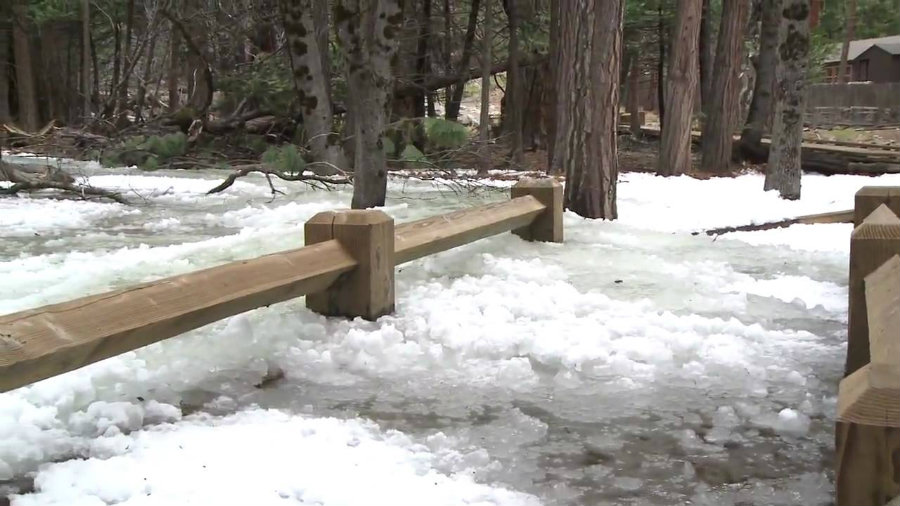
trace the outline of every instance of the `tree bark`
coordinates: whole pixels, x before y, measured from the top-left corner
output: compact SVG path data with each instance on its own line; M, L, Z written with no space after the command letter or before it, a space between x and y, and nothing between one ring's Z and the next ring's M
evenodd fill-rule
M701 88L701 110L706 112L707 103L711 98L713 53L712 30L712 15L710 7L710 0L702 0L702 9L699 40L699 64Z
M549 84L547 88L545 106L548 112L547 116L548 124L547 148L548 152L548 173L561 173L555 171L553 164L556 138L556 123L558 96L557 97L558 76L559 72L557 63L559 62L559 35L560 9L559 2L550 1L549 53L549 60L548 65L551 70Z
M657 28L658 48L657 71L657 91L658 113L661 128L663 127L666 107L665 94L665 85L666 43L665 28L663 14L663 6L661 0L657 7Z
M169 66L167 78L168 98L168 111L171 112L178 110L180 102L179 86L179 67L181 63L180 52L180 34L173 21L170 30Z
M678 0L677 15L671 50L669 73L667 82L666 99L669 109L664 118L657 169L658 174L666 176L683 174L691 169L691 128L694 98L699 79L697 65L697 53L701 8L701 0Z
M134 0L127 0L126 26L123 52L122 57L123 63L122 68L127 69L132 67L131 42L133 30L135 5ZM127 103L130 77L130 73L125 72L122 77L122 83L116 82L118 92L115 107L116 115L123 113Z
M352 120L354 144L354 189L351 208L358 209L384 205L387 181L386 162L382 140L387 120L387 108L392 86L391 61L397 49L397 36L401 28L402 10L398 0L339 0L335 8L335 20L344 55L348 87L348 107Z
M443 13L444 29L442 50L443 64L443 70L449 74L453 72L452 63L452 47L453 43L452 22L452 13L450 0L443 0ZM444 103L445 115L450 106L452 91L452 86L448 86L444 91Z
M742 58L743 33L748 12L748 5L745 0L723 0L722 18L715 58L714 77L711 92L712 96L707 111L702 136L702 148L701 169L705 172L727 172L730 168L732 148L732 136L738 121L740 84L739 75Z
M460 62L458 66L458 73L463 74L469 67L475 38L475 34L477 26L477 18L480 7L480 0L472 0L464 42ZM447 104L445 112L445 118L454 121L458 119L460 107L466 81L465 79L461 79L452 86L452 95Z
M523 103L522 77L519 66L520 49L519 44L519 26L520 22L519 7L516 0L506 0L508 20L509 39L508 56L509 65L507 73L507 78L504 125L506 130L506 134L510 136L510 152L512 164L517 167L523 163L522 113Z
M18 113L19 120L25 130L32 132L37 131L40 126L40 115L38 106L36 85L31 52L29 35L25 28L32 26L28 19L27 4L23 0L19 0L13 4L13 41L16 66L16 88L18 95Z
M856 15L857 0L848 0L846 6L847 10L846 15L846 22L840 60L839 65L837 82L842 84L847 82L847 69L850 43L853 39L855 35Z
M9 90L11 61L10 56L11 27L11 22L7 21L0 21L0 124L10 123L12 119L9 98ZM0 7L0 17L9 20L6 4Z
M151 73L156 44L157 32L154 28L151 34L147 34L150 37L144 64L143 76L139 78L139 83L137 93L135 109L135 115L136 119L143 119L143 110L148 84L151 79Z
M416 70L415 81L420 84L424 83L425 77L431 70L430 48L431 30L431 0L422 0L422 12L419 21L419 29L416 52ZM414 117L424 117L427 112L426 104L427 100L426 90L422 89L421 94L416 98Z
M778 59L776 74L776 112L764 190L777 189L781 198L793 200L800 198L801 188L801 147L803 123L802 119L804 106L809 49L809 0L786 0L781 11L782 18L779 34Z
M557 121L557 134L556 155L566 169L565 206L582 217L613 219L617 218L616 196L617 166L616 132L618 116L619 72L622 44L623 0L584 0L561 10L559 70L560 76L559 98L570 97L559 102Z
M487 174L491 168L490 129L490 90L491 86L490 79L490 72L492 56L493 6L491 0L484 0L483 34L481 57L482 72L481 83L481 104L479 128L480 151L480 174Z
M640 93L640 81L642 74L642 69L640 55L635 53L632 58L628 78L627 105L626 105L629 116L629 124L631 135L635 138L641 137L640 102L639 91Z
M339 136L334 131L331 100L329 91L330 85L326 77L330 74L323 66L322 51L327 51L327 47L319 47L321 27L315 24L312 0L280 0L280 4L293 76L294 85L301 111L306 143L314 161L323 163L315 165L317 173L327 175L346 169L346 161L341 149Z
M777 52L782 0L762 0L762 15L760 37L760 49L756 64L756 77L753 94L746 123L741 135L741 151L744 157L757 162L765 160L761 143L769 118L772 113L772 102L774 87L777 58Z
M93 95L91 77L91 47L90 0L82 0L81 4L82 26L82 75L83 115L86 123L92 116L92 106L91 104Z

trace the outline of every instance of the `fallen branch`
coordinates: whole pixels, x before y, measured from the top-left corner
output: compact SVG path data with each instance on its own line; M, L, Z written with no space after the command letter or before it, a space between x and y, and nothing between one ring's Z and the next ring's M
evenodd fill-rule
M11 186L6 188L0 188L0 195L14 195L22 191L29 191L45 189L55 189L78 195L85 199L88 196L95 196L107 198L121 204L128 205L130 204L121 194L108 190L87 185L77 185L48 181L31 183L26 182L20 183L15 183Z
M760 224L746 225L734 227L723 227L706 230L705 233L710 236L742 231L757 231L788 227L797 224L815 224L838 223L852 223L854 218L854 210L841 211L809 215ZM695 232L691 235L698 235L700 232Z
M120 193L88 185L77 184L72 176L61 169L50 166L40 167L27 167L23 170L0 160L0 181L10 181L12 185L5 188L0 188L0 195L15 195L20 192L47 189L53 189L76 195L84 199L89 196L103 197L125 205L130 204Z
M330 189L330 185L345 184L349 184L352 182L351 178L344 176L320 176L313 174L291 174L267 167L262 164L251 164L242 166L235 167L236 170L229 175L222 183L208 191L207 195L218 193L223 191L233 185L238 178L243 177L255 172L265 175L271 184L270 176L274 176L284 181L293 182L298 181L310 183L321 183L326 189ZM276 191L273 186L273 196Z

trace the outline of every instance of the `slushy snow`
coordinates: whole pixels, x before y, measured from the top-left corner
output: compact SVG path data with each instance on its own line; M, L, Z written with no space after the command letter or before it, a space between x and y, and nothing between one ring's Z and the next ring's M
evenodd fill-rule
M301 299L254 311L0 396L0 493L11 494L14 505L317 504L692 504L828 504L833 490L830 463L835 397L845 352L846 278L850 225L811 225L709 238L694 231L852 208L854 191L864 185L899 185L900 177L804 176L804 199L790 203L762 190L761 175L705 181L623 173L619 188L619 222L599 222L566 214L566 244L527 243L507 233L401 266L397 272L397 312L373 322L324 318L306 310ZM296 187L272 202L266 180L249 176L220 197L203 195L221 176L214 173L111 171L89 164L73 164L91 183L141 194L137 206L25 198L0 200L0 315L302 245L302 223L317 212L346 206L348 191L316 192ZM466 197L427 182L391 183L386 211L400 222L505 198L505 181Z

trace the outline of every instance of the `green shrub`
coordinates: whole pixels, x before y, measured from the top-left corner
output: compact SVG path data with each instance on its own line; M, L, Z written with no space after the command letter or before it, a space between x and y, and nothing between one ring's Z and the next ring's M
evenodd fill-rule
M161 137L157 136L152 136L148 138L143 148L158 157L163 161L167 160L176 156L182 156L187 152L188 144L187 136L181 132L168 134Z
M302 173L306 166L306 162L300 150L295 146L291 144L286 144L282 146L273 146L266 150L261 159L263 163L283 172L296 174Z
M427 139L430 146L440 149L457 149L465 145L469 140L470 133L467 127L456 122L438 118L424 118Z

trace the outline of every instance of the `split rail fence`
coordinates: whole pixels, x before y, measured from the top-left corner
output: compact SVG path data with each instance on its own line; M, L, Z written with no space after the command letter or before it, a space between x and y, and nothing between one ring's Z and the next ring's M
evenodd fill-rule
M392 218L378 210L329 211L316 215L305 224L305 247L227 264L106 293L33 309L0 317L0 393L10 390L157 342L246 311L306 295L308 308L325 315L375 319L394 310L394 266L510 230L528 241L562 242L563 186L551 179L526 179L511 188L511 199L395 226Z

